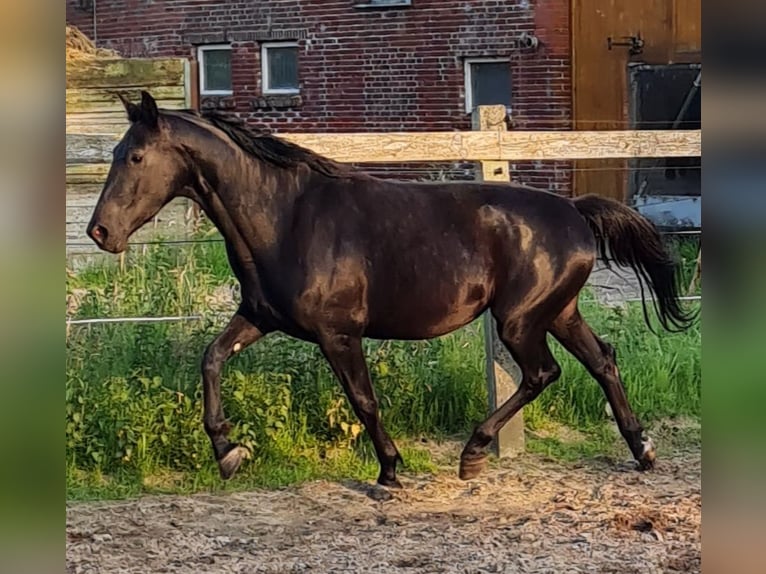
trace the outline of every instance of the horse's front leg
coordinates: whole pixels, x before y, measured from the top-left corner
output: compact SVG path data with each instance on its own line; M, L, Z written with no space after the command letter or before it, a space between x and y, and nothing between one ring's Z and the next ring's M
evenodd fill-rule
M243 459L249 457L249 452L245 447L231 443L227 438L231 426L225 419L221 402L220 383L221 371L224 364L232 355L242 350L262 337L264 333L243 316L240 309L216 339L209 344L205 351L202 366L204 413L204 427L211 441L215 457L218 463L221 476L225 479L230 478L239 467Z
M337 333L325 333L320 338L320 348L340 382L356 415L365 426L373 443L381 468L377 483L388 487L401 488L401 484L396 477L396 464L402 460L397 448L383 426L378 413L378 403L371 382L363 352L360 338Z

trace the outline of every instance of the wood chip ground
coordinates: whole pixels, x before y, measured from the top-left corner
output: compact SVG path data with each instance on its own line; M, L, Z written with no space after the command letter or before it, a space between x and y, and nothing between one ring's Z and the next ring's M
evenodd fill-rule
M430 476L401 476L406 489L393 492L362 482L314 482L282 490L210 495L148 497L124 502L70 504L67 508L67 571L74 573L333 573L507 573L560 574L700 572L701 454L697 448L662 455L654 472L638 473L631 462L591 460L577 464L563 464L532 455L495 462L480 479L465 483L456 478L456 466Z

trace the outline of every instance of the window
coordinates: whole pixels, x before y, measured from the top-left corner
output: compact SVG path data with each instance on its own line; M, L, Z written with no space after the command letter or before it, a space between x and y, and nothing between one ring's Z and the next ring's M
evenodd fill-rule
M509 59L500 59L483 58L479 59L465 59L465 94L466 112L471 113L478 105L490 105L503 104L510 108L511 100L511 80Z
M261 62L263 89L263 94L295 94L299 92L298 71L298 44L294 42L277 42L262 44L261 57Z
M200 95L232 95L231 63L231 45L205 45L198 48L199 74Z

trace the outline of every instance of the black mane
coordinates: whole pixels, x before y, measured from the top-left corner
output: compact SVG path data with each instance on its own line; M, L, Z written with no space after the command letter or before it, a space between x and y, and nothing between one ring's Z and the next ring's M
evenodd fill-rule
M326 176L335 178L347 176L353 171L351 167L332 160L300 146L277 137L269 133L257 130L238 118L215 111L205 111L201 113L191 110L183 110L183 112L203 119L225 133L241 148L258 159L282 168L291 168L304 164L316 171Z

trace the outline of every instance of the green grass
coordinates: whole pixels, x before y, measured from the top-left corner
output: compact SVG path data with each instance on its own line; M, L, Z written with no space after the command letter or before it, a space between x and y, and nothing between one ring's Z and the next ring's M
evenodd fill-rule
M317 347L275 333L227 362L222 385L225 412L234 425L232 438L249 446L255 454L231 483L221 483L203 427L199 367L203 349L221 328L221 322L210 320L179 323L72 326L67 339L66 390L66 435L67 491L69 499L118 498L149 492L177 492L283 486L314 478L372 480L379 470L370 444ZM486 414L482 325L479 321L452 334L429 342L364 342L385 425L400 446L409 472L432 472L437 467L419 438L465 437ZM109 259L67 276L70 313L77 317L203 314L226 307L217 296L234 285L222 244L204 243L179 248L155 247L130 255L122 268ZM592 304L583 306L583 314L597 332L617 348L619 364L632 406L645 423L673 416L700 417L700 330L696 327L686 333L653 335L644 324L639 304L614 311ZM565 374L524 412L529 430L537 431L559 423L586 433L586 441L572 445L550 437L530 439L530 450L566 460L597 455L601 446L615 441L605 414L603 393L584 368L556 344L551 344Z
M541 437L532 435L526 443L526 448L528 452L545 456L562 462L576 462L585 459L615 455L622 445L617 443L615 436L604 424L592 429L579 440L565 440L556 436Z

